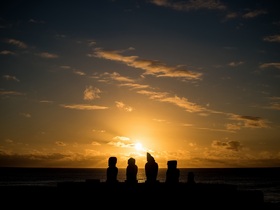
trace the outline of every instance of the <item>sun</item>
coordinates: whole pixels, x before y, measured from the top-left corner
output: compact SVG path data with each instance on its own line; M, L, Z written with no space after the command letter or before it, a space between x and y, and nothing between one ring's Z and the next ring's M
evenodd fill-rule
M137 142L134 146L135 149L139 151L143 150L143 147L141 143Z

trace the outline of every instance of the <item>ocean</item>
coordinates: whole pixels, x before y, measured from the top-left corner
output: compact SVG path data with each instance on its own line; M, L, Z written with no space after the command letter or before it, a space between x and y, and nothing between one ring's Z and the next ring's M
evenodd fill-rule
M188 172L192 171L195 175L195 181L198 183L229 184L236 185L238 189L247 190L261 190L264 194L264 201L267 202L280 204L280 168L180 168L180 182L186 182ZM74 182L82 182L88 179L98 179L102 182L105 182L106 178L106 168L0 168L0 186L57 186L57 182L63 182L67 181ZM144 168L139 168L138 171L137 178L139 183L144 182L146 180ZM166 169L160 167L157 178L161 182L165 182ZM125 173L125 168L119 168L118 179L120 182L124 182L126 178Z

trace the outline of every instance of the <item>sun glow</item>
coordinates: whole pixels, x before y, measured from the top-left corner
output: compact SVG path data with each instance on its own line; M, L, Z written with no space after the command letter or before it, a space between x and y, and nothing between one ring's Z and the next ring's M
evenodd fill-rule
M138 144L137 142L134 146L135 149L139 151L143 150L143 148L142 144L138 142Z

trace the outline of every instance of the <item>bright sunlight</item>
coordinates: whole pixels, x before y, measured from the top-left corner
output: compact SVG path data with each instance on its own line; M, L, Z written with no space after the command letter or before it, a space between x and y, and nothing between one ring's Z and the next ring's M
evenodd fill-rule
M138 142L138 144L137 142L134 146L136 150L141 151L143 150L143 148L142 144Z

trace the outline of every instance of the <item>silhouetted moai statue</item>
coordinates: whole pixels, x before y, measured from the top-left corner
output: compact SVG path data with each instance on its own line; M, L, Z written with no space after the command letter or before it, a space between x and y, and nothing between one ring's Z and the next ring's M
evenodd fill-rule
M138 166L134 163L137 161L133 158L129 158L128 161L128 165L126 169L126 183L133 184L138 183L137 176L138 170Z
M167 162L167 166L168 166L166 173L166 183L171 184L175 184L179 183L180 171L177 167L177 161L175 160L171 160Z
M188 172L187 183L188 184L195 184L194 173L192 172Z
M106 173L107 177L106 182L109 183L116 183L118 182L117 178L118 172L118 168L116 167L117 159L118 158L111 156L108 160L108 167Z
M154 157L149 154L151 153L147 153L147 161L145 165L146 182L147 183L155 183L157 182L158 168L158 164L155 160Z

